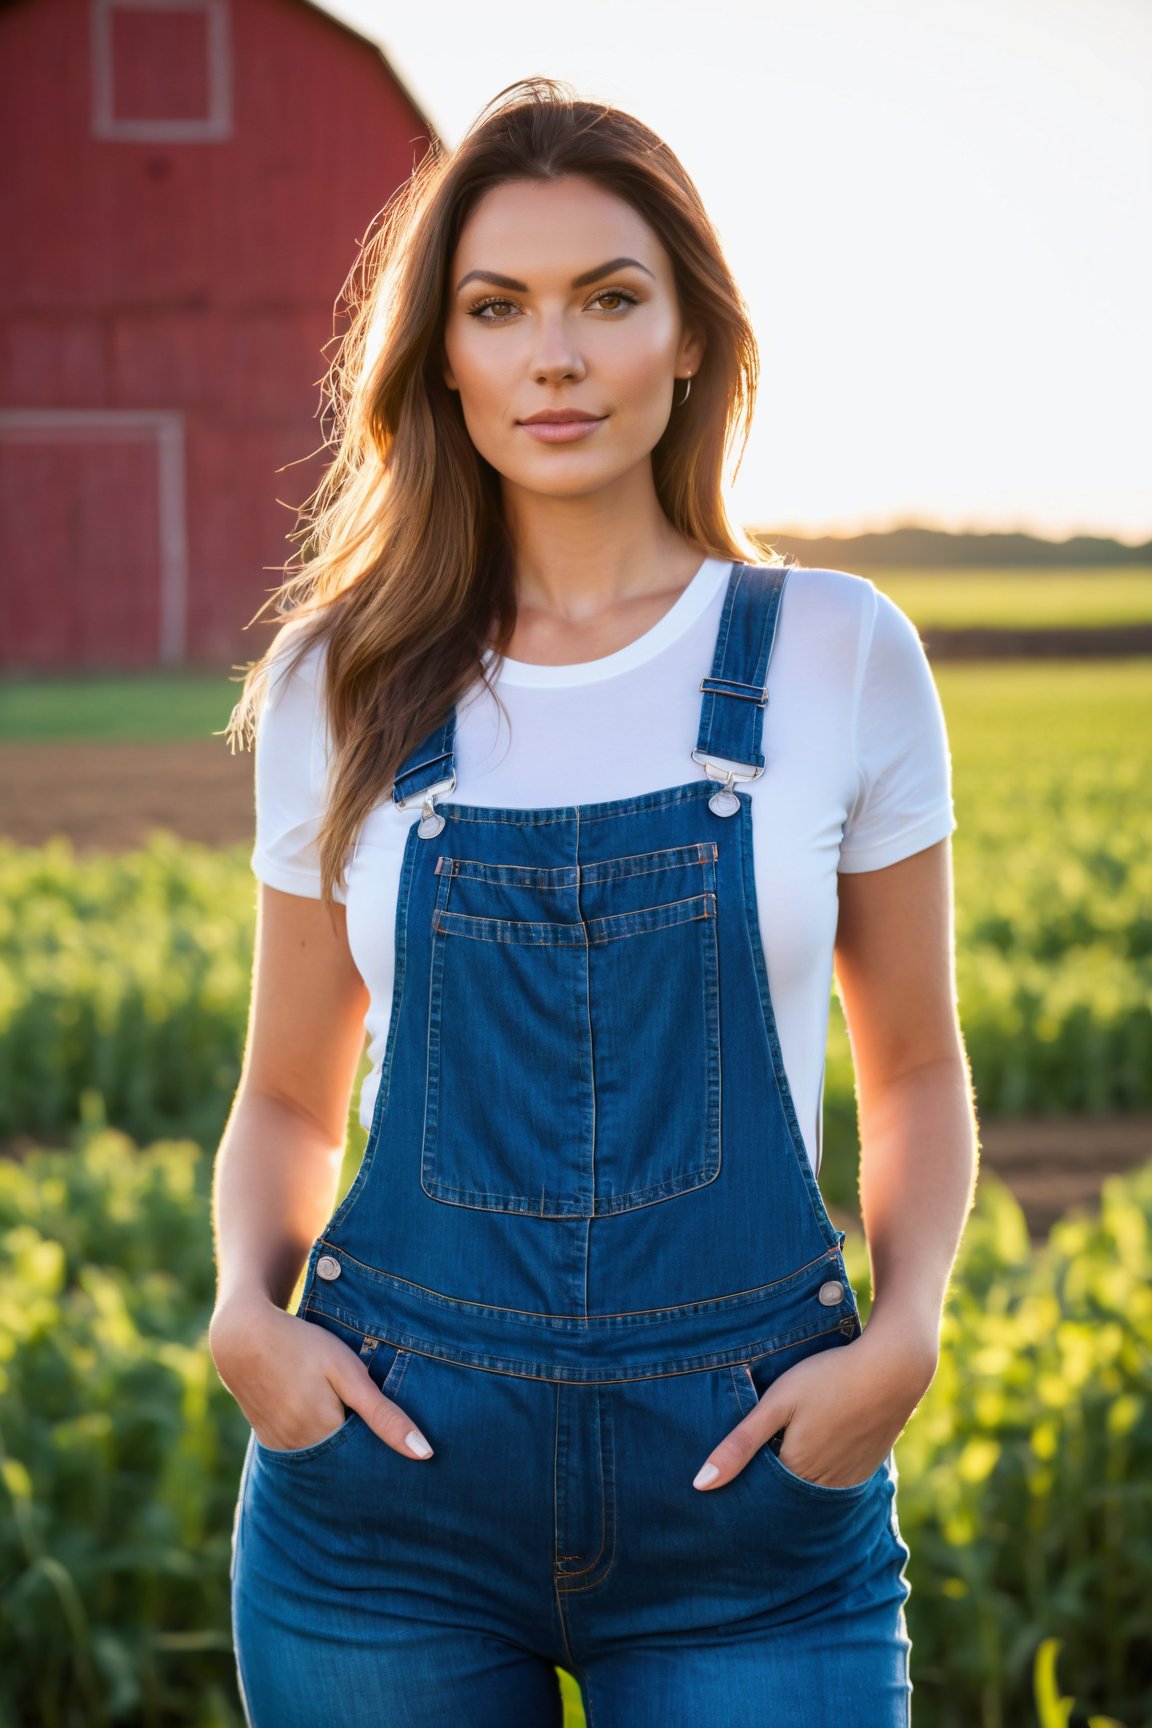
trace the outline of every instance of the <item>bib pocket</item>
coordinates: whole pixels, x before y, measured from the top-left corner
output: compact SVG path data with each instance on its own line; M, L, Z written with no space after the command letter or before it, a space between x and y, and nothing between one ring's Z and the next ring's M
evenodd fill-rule
M432 921L421 1182L426 1193L447 1204L548 1217L588 1217L616 1213L677 1196L712 1181L720 1170L720 1023L715 842L709 840L554 869L440 855Z

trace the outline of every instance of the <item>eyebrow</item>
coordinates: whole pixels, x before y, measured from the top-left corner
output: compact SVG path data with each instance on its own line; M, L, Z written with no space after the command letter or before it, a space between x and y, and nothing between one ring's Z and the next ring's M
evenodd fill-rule
M639 269L655 279L654 272L634 258L619 257L579 275L572 280L571 287L576 289L588 286L623 268L631 266ZM529 291L527 284L495 272L484 270L474 270L464 276L457 285L457 293L470 281L479 280L516 292L525 293Z

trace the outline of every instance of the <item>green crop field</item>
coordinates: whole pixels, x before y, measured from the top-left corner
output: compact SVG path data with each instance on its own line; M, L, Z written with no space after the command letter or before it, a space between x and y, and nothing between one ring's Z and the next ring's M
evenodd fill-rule
M1152 816L1145 790L1152 779L1152 660L945 666L937 676L950 730L958 827L955 837L958 990L982 1115L1130 1110L1152 1107ZM104 1096L110 1121L142 1138L182 1129L210 1139L221 1128L240 1062L252 941L254 886L247 868L248 843L220 852L159 835L146 851L78 861L65 840L34 850L0 844L0 1132L58 1132L74 1119L85 1089ZM834 999L826 1091L826 1190L834 1201L851 1201L855 1177L855 1106L847 1037ZM348 1156L358 1158L363 1132L353 1120Z
M995 665L948 664L935 673L949 729L957 822L954 838L958 985L961 1015L976 1078L981 1112L986 1116L1147 1108L1152 1102L1152 808L1146 791L1152 779L1152 659L1108 662L1018 662ZM849 1049L835 1002L828 1059L826 1106L831 1185L839 1192L854 1158L855 1122Z
M0 1301L0 1723L239 1728L228 1617L228 1542L248 1424L214 1372L204 1336L214 1292L208 1192L212 1155L238 1079L247 1007L255 899L246 843L219 851L160 834L142 851L78 859L66 839L29 849L0 843L0 1131L47 1143L0 1162L0 1252L10 1270ZM901 1527L912 1551L908 1613L919 1728L1069 1728L1070 1720L1137 1728L1152 1717L1152 1663L1145 1625L1152 1582L1152 1301L1147 1274L1152 1228L1152 1169L1106 1183L1100 1218L1067 1219L1034 1251L1017 1204L985 1175L949 1300L940 1373L898 1446ZM1152 660L946 664L936 671L954 759L958 990L981 1114L1152 1108ZM825 1192L835 1206L851 1208L857 1134L848 1048L835 999L826 1094ZM347 1192L364 1148L354 1089L340 1193ZM845 1252L866 1313L867 1265L862 1238L850 1233ZM563 1674L566 1728L582 1721L576 1683ZM218 725L230 705L217 679L201 693Z
M82 1130L66 1150L36 1150L21 1164L0 1162L0 1248L10 1272L0 1288L0 1581L0 1723L41 1728L240 1728L229 1623L229 1540L249 1424L215 1372L204 1338L214 1296L208 1153L187 1139L140 1146L116 1131ZM937 1378L897 1446L900 1528L910 1548L908 1613L917 1728L1032 1728L1033 1669L1051 1682L1050 1657L1060 1650L1059 1680L1084 1708L1140 1728L1152 1710L1147 1608L1152 1586L1152 1406L1148 1399L1152 1336L1152 1167L1106 1185L1099 1220L1065 1220L1033 1254L1019 1207L995 1180L983 1184L952 1285ZM848 1269L866 1316L868 1271L859 1239L849 1240ZM566 1728L583 1722L577 1685L562 1673ZM1068 1728L1070 1711L1053 1701L1043 1728ZM365 1507L365 1520L387 1520L387 1505Z

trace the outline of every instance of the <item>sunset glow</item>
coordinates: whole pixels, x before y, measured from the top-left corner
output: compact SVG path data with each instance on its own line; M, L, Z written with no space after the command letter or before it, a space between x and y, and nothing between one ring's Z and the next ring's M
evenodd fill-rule
M450 145L489 97L519 77L544 72L633 111L665 136L699 184L751 306L762 347L763 375L757 424L732 500L740 519L778 530L850 532L912 520L955 529L1114 534L1130 542L1152 537L1152 327L1146 311L1152 259L1152 12L1137 0L898 0L881 8L851 0L727 0L706 10L671 0L657 13L604 0L486 14L458 0L423 9L345 0L329 9L374 39Z

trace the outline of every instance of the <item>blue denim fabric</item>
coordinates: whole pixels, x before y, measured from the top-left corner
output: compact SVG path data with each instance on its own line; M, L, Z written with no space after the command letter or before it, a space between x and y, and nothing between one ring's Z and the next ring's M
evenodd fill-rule
M412 753L396 778L395 802L425 805L407 837L398 897L393 1014L369 1140L355 1181L311 1249L297 1315L344 1340L435 1447L427 1462L401 1458L354 1412L318 1444L283 1452L249 1438L233 1534L233 1626L244 1705L252 1728L549 1728L561 1720L554 1664L578 1677L591 1728L794 1728L904 1728L909 1719L906 1548L898 1528L891 1456L862 1484L832 1489L796 1477L766 1443L724 1488L693 1489L696 1469L780 1373L811 1353L845 1347L861 1330L856 1300L804 1146L781 1057L759 932L749 794L716 781L770 769L760 748L770 656L786 569L733 565L701 711L697 779L629 799L523 810L435 800L453 786L454 714Z

